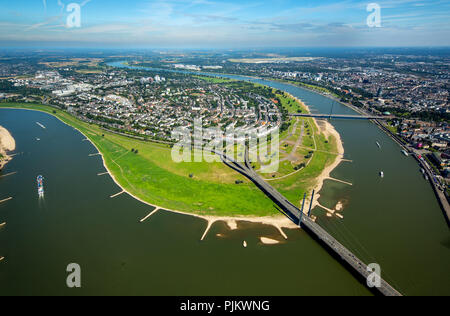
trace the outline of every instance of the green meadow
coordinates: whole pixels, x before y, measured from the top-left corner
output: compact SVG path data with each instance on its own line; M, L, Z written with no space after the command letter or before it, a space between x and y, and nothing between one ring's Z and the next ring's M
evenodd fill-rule
M81 131L99 150L102 154L107 167L122 187L132 194L147 202L164 208L202 215L225 216L274 216L279 214L271 200L267 197L249 181L220 162L211 163L203 162L189 162L175 163L171 157L171 149L169 145L139 140L116 134L107 131L94 124L89 124L78 119L64 111L48 106L36 104L8 103L0 103L0 108L11 108L41 111L56 117L65 123ZM292 176L279 181L270 182L293 203L297 203L304 192L309 192L315 183L315 179L326 165L331 164L336 156L330 154L315 152L309 166ZM332 151L334 144L332 139L326 145L324 136L315 134L319 149ZM290 166L285 166L284 172L289 172ZM131 151L137 149L138 153ZM315 130L315 124L311 124Z

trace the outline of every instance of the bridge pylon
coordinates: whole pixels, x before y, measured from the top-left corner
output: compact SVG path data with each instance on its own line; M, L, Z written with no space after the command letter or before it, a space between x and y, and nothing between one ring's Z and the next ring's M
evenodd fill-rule
M311 200L308 213L308 217L311 217L311 212L314 199L315 191L314 189L312 192L312 195Z
M303 216L303 212L305 204L306 197L306 193L304 193L303 201L300 213L299 225L300 227L302 222Z
M329 120L331 121L333 113L333 111L335 102L333 99L330 112Z

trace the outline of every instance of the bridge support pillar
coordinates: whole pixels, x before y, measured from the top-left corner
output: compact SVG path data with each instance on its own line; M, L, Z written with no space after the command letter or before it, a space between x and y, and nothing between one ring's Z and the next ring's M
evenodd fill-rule
M306 193L305 192L303 199L303 201L300 213L299 226L301 226L303 216L303 212L305 204L306 197Z
M315 190L313 190L310 204L308 213L308 217L311 217L311 212L314 198L315 192Z

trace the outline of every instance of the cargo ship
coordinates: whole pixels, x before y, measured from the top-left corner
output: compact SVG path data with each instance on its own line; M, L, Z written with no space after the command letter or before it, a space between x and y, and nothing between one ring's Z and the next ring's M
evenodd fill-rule
M37 177L38 193L39 197L43 197L44 195L44 188L43 179L44 181L43 175L42 177L41 175Z

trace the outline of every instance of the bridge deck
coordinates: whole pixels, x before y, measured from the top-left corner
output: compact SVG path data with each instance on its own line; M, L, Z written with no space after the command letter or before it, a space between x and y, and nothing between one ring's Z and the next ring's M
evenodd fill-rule
M328 114L301 114L297 113L299 114L290 114L290 116L294 117L298 117L319 118L325 118L346 119L350 119L369 120L375 119L382 120L386 120L392 118L389 116L376 116L358 115L354 115Z
M226 165L248 178L281 208L282 212L292 221L297 225L300 225L300 210L290 202L280 193L261 178L252 168L249 162L247 148L245 156L245 166L222 153L217 153ZM366 281L371 272L367 271L367 265L360 260L351 252L321 227L307 216L303 216L301 225L307 228L308 232L328 246L328 249L336 254L351 267ZM401 294L385 281L381 278L381 287L376 289L383 295L388 296L401 296Z

